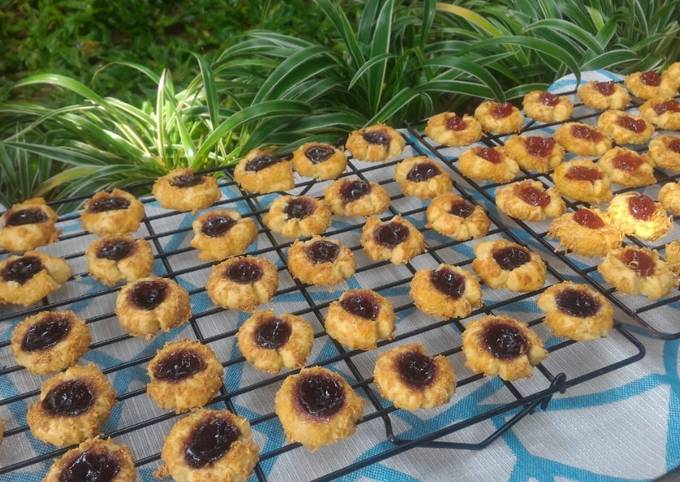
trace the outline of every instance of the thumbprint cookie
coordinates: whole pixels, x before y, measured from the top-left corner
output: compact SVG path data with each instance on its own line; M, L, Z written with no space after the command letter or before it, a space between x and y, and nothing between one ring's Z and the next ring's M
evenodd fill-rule
M324 201L308 196L281 196L273 201L268 211L263 218L263 223L273 231L291 238L321 234L327 229L331 222L331 214Z
M631 235L647 240L654 240L665 236L672 227L672 218L668 216L662 204L653 200L647 195L635 192L627 192L615 196L611 202L607 211L613 224L617 226L624 234Z
M562 124L555 132L554 138L564 149L575 154L583 156L598 156L603 154L612 147L612 142L603 130L586 124L574 122Z
M680 184L677 182L669 182L664 185L659 192L659 200L664 208L665 209L674 215L679 216L680 214Z
M368 216L380 214L389 208L390 201L390 197L387 191L378 183L354 178L345 178L336 181L327 188L324 197L325 203L334 214L342 216Z
M624 80L624 84L633 95L641 99L664 98L672 97L676 93L676 89L672 81L668 77L664 77L658 73L653 71L646 71L642 72L637 72L627 75Z
M598 127L618 144L645 144L652 136L655 130L653 125L642 118L638 116L629 115L623 111L609 110L602 113L598 120Z
M47 374L61 371L76 364L81 357L87 352L91 339L90 333L84 322L78 318L73 311L44 311L28 317L16 326L13 332L11 342L11 349L18 364L25 367L33 374Z
M330 144L314 143L306 143L299 147L293 154L292 162L295 169L301 176L312 177L321 180L336 179L345 169L347 164L347 160L344 152Z
M472 267L482 281L492 288L497 289L506 289L517 292L527 292L539 289L543 286L546 278L546 268L545 264L538 254L518 244L502 239L492 241L482 242L475 246L475 258L472 263Z
M337 241L329 238L315 236L307 241L296 240L288 251L288 267L291 274L297 279L307 284L319 286L333 285L350 278L355 273L355 261L351 250Z
M98 434L101 426L108 418L116 399L115 391L106 377L93 363L83 366L76 366L56 375L42 383L38 400L27 411L27 422L34 437L44 442L59 446L64 446L79 443Z
M152 272L154 261L154 256L149 242L144 239L135 240L131 235L109 235L94 241L89 245L85 253L89 272L91 276L106 286L114 286L122 281L129 282L149 276Z
M68 451L52 465L43 482L135 482L137 478L133 459L130 451L127 446L115 444L109 439L91 438L83 442L79 446Z
M597 110L618 109L623 109L630 104L630 95L623 85L610 81L591 81L584 84L579 87L577 93L582 102L587 106Z
M586 285L566 281L550 287L537 298L537 306L546 313L545 322L555 335L578 341L593 340L607 335L613 329L613 309L608 300L598 292Z
M322 367L309 367L301 370L299 374L287 377L275 396L275 410L288 440L300 443L308 449L314 451L324 446L336 443L352 435L356 430L356 425L363 413L364 400L358 395L341 375Z
M564 157L564 149L551 138L538 136L513 136L507 140L504 149L505 154L514 160L522 168L528 171L533 172L546 173L553 169L563 161Z
M669 130L680 130L680 102L674 99L650 99L640 106L640 111L643 117L659 128Z
M524 123L524 118L518 108L507 102L483 101L475 110L474 115L484 131L496 134L505 134L514 133L520 131Z
M15 304L25 306L30 306L60 288L71 277L71 270L68 264L63 259L55 257L36 251L28 251L21 256L13 255L0 261L0 303Z
M662 74L663 77L667 79L667 81L671 83L676 89L680 88L680 61L676 61L669 66Z
M259 458L259 448L254 441L250 425L246 419L237 416L226 410L216 410L200 409L179 420L172 428L164 442L161 454L162 465L155 475L159 478L171 477L178 482L202 482L217 481L244 482L251 476Z
M160 331L166 332L186 323L191 316L191 307L188 293L174 281L163 278L150 277L141 279L127 284L120 291L116 300L116 314L123 328L131 335L151 339Z
M263 149L253 149L247 153L245 157L241 159L234 169L234 179L242 189L248 192L261 194L279 191L285 191L294 188L294 179L291 161L284 157L274 155L271 150Z
M186 168L172 170L166 175L157 179L153 185L152 192L163 208L181 211L190 211L194 214L198 211L207 208L220 199L221 193L216 178L211 175L202 175L194 173L192 169Z
M251 218L243 218L237 211L225 209L219 209L203 214L193 221L192 226L194 235L190 245L199 250L198 257L203 260L222 260L231 256L240 255L244 253L248 247L255 239L257 235L257 225Z
M448 403L455 391L457 380L452 367L447 358L442 355L428 356L424 346L418 343L403 344L379 355L376 361L374 372L375 383L382 396L393 403L395 407L412 411L435 408Z
M392 339L395 326L395 313L391 303L385 298L372 290L362 289L355 289L344 292L340 298L330 304L324 323L327 334L332 338L352 350L356 349L369 350L376 348L378 340Z
M149 363L147 369L150 381L147 386L147 395L161 408L167 410L173 410L177 413L204 406L214 398L222 385L223 367L210 347L194 340L182 340L168 343L160 349Z
M654 184L656 180L652 163L648 155L642 155L630 149L619 147L614 147L605 153L600 159L597 164L607 175L611 182L628 187L639 187Z
M446 112L431 117L428 121L424 131L426 135L438 143L447 146L453 147L470 145L480 140L482 136L482 131L480 123L471 116L467 115L460 117L454 113Z
M448 192L437 196L429 205L426 211L428 227L445 236L461 241L484 236L488 232L491 222L483 208L466 200L461 196L452 192Z
M624 247L609 252L597 268L605 281L614 286L617 290L630 295L642 295L652 299L660 298L669 293L671 289L677 286L677 278L667 265L659 256L658 252L647 248Z
M100 236L118 234L124 234L136 231L139 227L140 223L144 216L144 206L131 193L118 189L113 189L112 193L104 192L99 192L85 202L83 211L80 218L85 230Z
M543 220L548 217L555 217L561 215L565 209L565 204L556 188L552 187L546 190L540 181L532 180L525 180L501 187L496 192L496 203L499 210L508 215L518 219L532 221L538 221Z
M680 274L680 240L675 240L665 245L665 258L667 266L676 276Z
M462 153L458 161L458 169L466 176L473 179L487 181L493 181L499 183L506 183L514 179L519 170L519 166L515 160L508 156L502 148L492 147L476 147Z
M604 256L613 249L619 248L623 239L623 234L619 228L611 223L609 215L596 209L581 208L576 211L566 213L555 219L550 225L548 235L559 240L561 247L583 256Z
M482 303L482 294L480 286L474 276L462 268L457 266L446 264L441 264L435 269L426 269L418 270L414 275L411 283L410 294L417 308L428 315L443 318L463 318L470 314L472 310L480 307Z
M54 242L58 239L59 232L55 226L57 215L45 202L43 198L34 198L15 204L3 215L3 225L0 229L0 248L8 251L21 252L33 249Z
M656 166L673 171L680 171L680 137L666 135L662 135L652 139L649 144L649 155Z
M550 123L555 122L562 122L570 118L573 111L573 105L567 96L558 96L546 91L533 91L524 96L523 103L523 107L526 114L529 118L542 122Z
M361 245L369 257L375 261L388 260L394 264L404 264L423 252L425 248L425 241L421 232L405 219L398 215L388 221L382 222L376 215L368 218L362 230Z
M394 175L401 188L405 195L418 197L420 199L428 199L433 198L452 189L452 182L450 176L433 160L425 156L418 156L404 159L396 166Z
M354 131L349 135L345 146L350 150L353 157L361 161L376 162L386 161L401 154L405 146L405 141L401 134L394 129L384 124L378 124Z
M290 314L284 314L277 316L271 311L255 312L240 328L237 335L238 346L245 359L257 369L272 373L278 373L284 369L291 370L303 367L312 349L314 338L314 333L310 324L303 318Z
M207 292L214 304L226 309L253 311L258 305L269 302L274 295L278 286L278 270L268 259L250 256L244 256L229 259L213 267L212 271L206 286Z
M545 349L541 340L525 323L506 316L488 316L475 320L468 325L462 335L463 343L462 350L466 359L465 365L475 373L482 373L488 376L498 375L501 379L510 381L533 376L533 368L546 358L549 353Z
M609 178L601 167L593 161L581 159L571 161L560 164L554 171L553 177L555 185L561 194L569 198L591 204L597 204L608 201L612 198Z

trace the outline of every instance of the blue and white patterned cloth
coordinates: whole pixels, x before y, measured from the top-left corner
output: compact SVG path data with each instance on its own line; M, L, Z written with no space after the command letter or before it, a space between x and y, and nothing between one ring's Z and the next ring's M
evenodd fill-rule
M631 328L644 343L648 353L643 360L573 388L555 397L546 410L527 417L483 451L447 450L419 447L348 475L342 480L539 480L646 480L655 478L680 464L680 391L678 350L680 341L663 342L647 336L642 330ZM294 481L314 478L392 448L380 418L361 424L356 434L346 441L311 454L300 448L264 460L261 467L270 480ZM236 360L225 367L225 385L239 414L252 420L270 413L279 382L259 387L259 382L270 378L242 362L234 338L218 336L238 327L247 317L242 313L219 313L196 320L203 337L217 337L210 345L222 361ZM396 411L390 416L396 432L405 438L423 435L515 399L499 379L483 379L459 388L450 404L438 410L415 412ZM118 394L133 394L146 384L146 363L120 368L121 364L153 355L167 340L197 336L190 326L156 337L152 342L122 337L121 341L92 349L84 358L104 369L114 368L108 375ZM130 446L137 460L157 453L176 418L167 419L140 430L127 430L142 421L164 414L143 393L118 402L103 432L125 431L115 439ZM155 233L173 232L159 238L165 252L177 252L168 259L181 284L190 291L195 314L213 307L203 289L210 267L195 271L182 271L199 263L194 252L186 250L191 237L191 213L158 218L151 223ZM636 350L616 332L606 339L573 345L550 355L545 365L554 373L564 371L570 378L632 355ZM331 289L309 289L316 301L331 301L349 287L370 287L410 277L408 269L390 265L356 275L344 285ZM34 439L27 430L9 437L0 448L0 467L50 451L51 447ZM0 401L38 388L41 380L20 369L0 378ZM269 418L254 425L255 437L263 454L286 445L278 420ZM460 344L460 334L448 325L404 341L421 341L434 353ZM116 292L65 305L87 319L112 312ZM443 440L479 442L513 415L513 411L472 426ZM51 302L103 291L103 287L85 275L50 297ZM0 406L6 431L25 425L25 412L35 396ZM308 306L302 294L294 291L279 295L268 307L280 312L304 311ZM114 316L90 323L95 343L123 335ZM399 310L397 335L434 321L412 308ZM85 235L44 248L46 252L63 255L82 252L93 237ZM0 475L0 480L41 481L50 462L40 462L11 475ZM503 311L529 321L540 316L532 300L519 300ZM326 361L339 353L326 337L317 337L310 362ZM441 250L440 256L453 262L471 257L473 242ZM382 291L398 307L409 302L407 282ZM547 381L537 375L515 385L524 394L547 388ZM371 375L376 352L352 357L363 376ZM577 85L570 75L552 84L551 92L571 92ZM392 205L401 212L423 205L412 198L399 198ZM459 353L450 358L460 380L470 375ZM334 236L350 246L357 246L360 235L355 231ZM19 316L12 322L0 322L0 340L8 340ZM487 304L511 295L507 292L484 289ZM140 467L140 480L152 481L155 462ZM75 274L87 273L82 256L69 259ZM619 79L609 72L586 72L582 79ZM16 365L8 348L0 349L0 366ZM59 225L65 234L80 232L76 219ZM426 149L413 136L404 156ZM265 250L272 244L264 234L250 250ZM279 289L295 286L286 271L282 270ZM145 205L148 216L165 212L154 201ZM366 176L379 180L390 178L392 173L379 169ZM250 208L244 200L224 206L246 213ZM544 327L535 328L548 345L556 343ZM413 263L416 268L435 265L434 260L417 258ZM320 333L321 323L311 312L304 315ZM419 226L425 225L422 211L408 218ZM430 243L446 241L431 231L425 234ZM332 366L352 381L351 373L340 363ZM239 195L233 187L224 188L224 199ZM391 183L385 185L392 195L400 194L398 185ZM162 276L167 270L159 259L154 272ZM359 267L368 263L364 253L356 252ZM283 266L274 250L263 255ZM273 194L259 199L264 208L274 199ZM350 221L335 221L332 228L342 228ZM319 194L326 185L314 186L310 194ZM671 323L679 325L677 309ZM137 236L150 234L143 226ZM244 387L259 388L244 393Z

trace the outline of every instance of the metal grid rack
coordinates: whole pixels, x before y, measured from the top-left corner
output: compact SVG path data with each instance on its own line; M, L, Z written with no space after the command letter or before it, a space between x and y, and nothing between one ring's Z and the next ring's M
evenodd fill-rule
M600 258L585 257L560 249L558 240L549 239L547 231L549 222L532 222L512 219L519 227L530 234L544 247L601 292L621 310L636 321L652 336L668 340L680 338L680 330L676 322L680 307L680 292L674 289L669 295L657 300L650 300L641 296L632 296L619 293L609 284L604 281L597 269ZM655 167L654 172L657 182L653 185L637 188L612 185L613 195L633 191L644 192L654 199L658 199L658 192L665 183L680 180L680 173L667 171ZM438 145L431 139L424 136L416 126L410 128L410 132L432 153L449 165L455 172L459 172L456 166L457 156L449 154L450 150L446 146ZM669 234L657 241L646 241L631 235L627 236L623 244L649 248L661 252L665 244L671 240L680 238L680 217L673 216L673 228ZM596 121L601 112L591 109L579 102L574 102L575 109L574 114L569 121L589 122ZM471 179L465 180L489 201L495 204L495 190L503 184L478 182ZM528 179L540 181L545 188L553 186L552 172L544 174L530 172L520 168L520 174L512 182ZM550 132L562 123L542 123L535 121L525 123L519 135L526 134L542 130ZM481 141L488 146L503 146L508 136L498 135L487 135ZM569 210L573 211L588 204L563 198ZM646 151L647 145L624 146L639 152ZM636 110L641 104L633 101L624 111ZM561 96L574 96L576 90L555 94ZM511 219L504 215L505 219Z
M255 219L259 227L257 242L247 254L266 256L278 264L280 283L274 301L284 300L274 308L304 316L315 326L315 348L307 364L323 365L341 372L367 401L365 413L357 429L379 434L379 441L390 441L388 448L349 464L343 460L357 460L357 453L342 454L350 449L343 444L319 451L308 458L320 457L324 471L303 476L328 481L419 446L477 450L484 448L529 413L548 404L553 395L642 359L645 347L618 322L609 337L585 344L551 337L535 307L535 299L547 286L568 279L564 273L550 266L545 288L532 293L515 293L483 287L484 306L463 320L435 320L416 311L406 291L415 270L445 262L465 266L472 262L472 247L480 240L461 242L445 238L424 227L425 203L403 196L392 175L396 161L372 165L350 159L344 176L353 176L378 182L391 193L390 213L383 220L399 213L411 221L425 234L429 249L402 267L370 260L361 252L358 240L363 220L355 217L335 222L325 234L340 240L354 251L358 266L352 285L375 289L393 302L398 319L394 340L379 342L379 349L371 352L347 351L323 332L324 309L341 293L303 285L286 272L286 252L292 241L271 233L260 219L275 195L253 195L239 191L227 170L220 182L224 196L215 206L237 209L244 216ZM122 332L111 309L117 288L106 288L89 281L86 268L81 269L68 284L40 306L11 311L4 307L0 313L0 321L12 325L24 317L45 309L76 308L94 333L90 354L108 376L124 385L111 418L117 421L104 426L104 433L131 446L139 470L150 470L159 463L159 454L165 434L180 415L160 411L145 396L144 367L166 340L189 336L213 347L226 369L222 392L211 403L212 407L229 409L249 420L262 450L254 477L265 481L273 459L277 457L276 475L283 465L294 478L294 468L285 457L304 450L297 444L285 444L273 409L273 394L287 374L265 375L248 366L232 342L244 315L215 308L206 300L204 282L213 263L198 263L193 249L188 246L192 215L157 208L152 197L143 197L147 213L140 232L154 247L156 261L155 274L177 280L190 293L194 312L189 324L148 344ZM452 404L484 383L498 383L498 404L477 406L462 418L445 418L414 433L405 429L394 407L379 396L373 385L372 370L376 353L404 341L424 342L431 354L440 353L449 358L459 378ZM460 335L469 320L488 314L508 314L526 321L539 333L551 355L537 367L534 378L509 383L473 374L463 366ZM39 392L39 380L15 364L8 349L9 329L0 341L0 380L11 381L16 393L0 400L0 415L6 422L4 449L17 447L10 463L0 466L0 478L26 470L46 470L50 462L66 451L33 440L25 423L25 410ZM455 189L471 202L485 205L493 224L485 239L504 237L526 245L516 231L500 221L488 200L471 193L464 180L456 175L455 164L447 163L453 170ZM56 245L43 248L48 252L55 250L73 265L84 267L83 249L93 238L78 228L65 231ZM328 183L299 179L292 194L321 195ZM421 144L406 135L408 145L402 157L428 153ZM480 423L501 415L508 417L497 428ZM60 216L60 225L77 223L78 213ZM262 442L264 433L278 433L277 443ZM587 368L575 368L574 360L588 360ZM438 440L457 432L457 441ZM230 379L230 369L239 369L237 380ZM81 201L84 197L54 203ZM445 413L446 407L431 413ZM569 274L578 278L582 271Z

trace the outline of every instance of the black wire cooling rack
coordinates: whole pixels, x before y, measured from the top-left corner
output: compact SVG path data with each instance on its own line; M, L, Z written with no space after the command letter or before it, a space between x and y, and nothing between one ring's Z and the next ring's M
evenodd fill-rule
M192 215L160 209L151 197L142 197L147 213L139 233L153 244L156 260L155 273L179 281L190 293L194 312L188 326L148 343L125 334L118 326L112 308L117 288L106 288L88 279L83 250L94 238L77 227L77 212L60 216L59 226L69 226L56 244L43 248L47 252L56 252L69 261L76 273L64 288L38 306L18 310L0 309L0 327L15 323L26 316L47 309L75 309L94 331L90 354L118 388L118 403L103 433L131 447L137 467L148 475L159 463L159 453L168 430L180 415L161 411L145 397L144 372L147 363L166 340L183 336L197 339L214 349L226 369L223 389L210 406L228 409L249 420L262 453L254 475L259 480L290 478L331 480L417 447L478 450L484 448L527 415L541 407L545 408L554 395L643 358L645 347L618 322L609 337L584 344L552 337L535 306L536 297L547 287L567 279L593 282L589 272L570 263L559 271L546 255L555 254L546 240L530 245L549 261L547 286L530 294L483 288L484 305L465 319L435 320L416 311L406 291L415 270L445 262L467 267L473 259L472 246L482 240L505 238L527 245L532 240L500 220L485 188L473 184L484 196L474 192L458 174L454 161L429 145L450 168L456 190L472 203L484 205L493 223L485 238L462 242L443 237L424 227L425 202L403 196L392 175L397 160L384 163L365 163L350 159L345 175L379 182L392 194L389 211L384 220L400 213L423 231L429 248L403 267L369 260L362 252L358 241L363 220L358 218L337 219L325 235L337 238L352 249L358 262L353 283L376 290L391 300L399 317L394 340L380 342L378 350L369 352L349 351L328 338L322 328L326 308L340 293L301 284L286 272L286 255L292 240L281 238L263 225L262 216L275 195L253 195L239 191L228 170L220 171L224 196L215 206L238 209L244 217L252 217L259 226L257 243L248 254L268 257L279 266L280 285L275 297L275 309L305 316L315 327L315 349L308 363L338 369L368 402L354 438L313 454L300 454L308 459L323 460L315 470L306 465L304 475L296 474L294 465L286 457L306 450L297 444L285 443L273 410L273 395L289 372L273 376L254 371L233 346L234 336L245 315L213 307L205 295L205 280L213 263L200 263L189 243ZM446 409L463 397L472 395L485 383L496 383L495 403L474 405L461 417L450 417L411 431L398 416L398 410L381 398L373 385L372 372L376 353L404 341L424 342L431 354L440 353L449 358L459 378L457 391L449 405L431 412L447 415ZM527 321L544 341L551 355L536 368L533 378L512 382L490 381L465 369L459 337L468 321L487 314L506 314ZM66 451L33 440L25 423L25 410L39 393L39 380L15 364L9 350L9 333L0 342L0 384L4 398L0 400L0 415L5 421L5 440L0 451L0 477L18 478L26 472L44 473L51 462ZM351 443L365 431L376 435L383 449L361 457L360 448ZM428 154L428 142L412 130L403 157ZM329 183L299 179L292 193L320 196ZM479 423L500 416L505 417L496 427ZM82 201L86 196L51 203L60 204ZM12 450L11 458L2 459L2 450ZM607 296L621 308L622 303L605 290Z

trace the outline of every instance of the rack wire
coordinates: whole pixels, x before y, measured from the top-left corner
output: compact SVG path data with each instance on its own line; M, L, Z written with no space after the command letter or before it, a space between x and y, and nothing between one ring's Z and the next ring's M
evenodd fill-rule
M398 319L394 340L380 341L378 351L349 351L325 335L323 321L328 303L338 297L344 286L328 290L305 285L291 277L286 270L287 251L293 240L282 238L265 227L261 218L276 195L255 195L240 191L228 170L219 172L223 198L213 206L235 209L258 223L258 238L247 254L269 257L278 267L280 280L273 309L304 316L315 326L315 344L308 363L340 371L368 402L357 431L390 443L377 453L361 454L350 440L306 457L320 460L318 467L305 464L305 473L296 473L295 455L304 449L298 444L285 442L273 409L273 395L284 378L295 371L272 375L254 371L235 348L234 337L246 315L213 307L205 293L205 280L213 263L197 262L196 253L188 244L193 216L159 208L152 197L142 197L147 213L139 234L151 242L155 253L155 274L177 280L191 295L193 314L188 325L147 343L124 333L116 322L112 307L118 288L105 288L90 280L85 268L83 248L94 238L77 227L78 213L63 214L58 221L65 229L57 244L45 247L43 251L61 254L74 268L75 274L65 287L35 307L0 311L0 348L0 414L6 422L5 441L0 451L0 479L30 472L44 473L52 461L68 449L44 445L31 437L25 421L25 409L39 393L39 380L14 363L8 348L10 330L21 318L48 309L75 309L92 329L94 341L86 358L97 363L112 380L118 392L118 402L103 433L132 447L136 465L146 478L159 463L160 448L171 425L182 415L161 411L145 397L145 365L167 340L189 336L213 348L225 368L224 386L210 407L226 408L249 420L262 451L254 476L261 482L285 474L291 478L332 480L416 447L482 450L534 410L546 407L553 395L642 359L645 347L618 321L609 337L585 344L551 337L535 307L535 298L551 284L588 275L581 269L566 274L550 265L546 287L528 294L483 288L484 305L464 319L436 320L417 311L408 296L408 287L415 270L445 262L467 267L473 259L472 247L481 240L457 241L443 237L425 227L425 203L403 195L393 177L393 167L399 160L376 164L350 160L345 175L380 183L391 195L389 213L382 220L400 214L424 232L428 245L427 251L402 267L369 260L361 250L358 241L363 218L336 219L325 235L339 239L355 253L358 270L348 285L376 290L393 302ZM371 377L377 353L405 341L423 342L431 354L440 353L449 358L459 378L456 394L448 406L431 411L439 417L414 430L399 417L400 411L379 396ZM551 355L536 367L534 378L512 382L493 381L465 369L459 337L469 320L488 314L507 314L526 321L539 333ZM454 163L447 160L457 191L469 201L486 207L493 225L483 240L503 238L527 245L525 235L501 221L488 197L479 196L458 173ZM486 383L494 386L491 405L478 404L461 418L452 415L448 409L464 396L480 401L476 391ZM293 194L321 195L330 182L298 179ZM408 145L402 157L429 154L421 135L404 135ZM480 423L501 415L504 421L496 429ZM56 205L84 200L84 196L50 203ZM455 432L458 440L448 439Z

